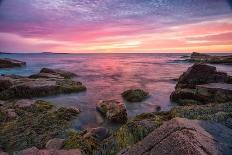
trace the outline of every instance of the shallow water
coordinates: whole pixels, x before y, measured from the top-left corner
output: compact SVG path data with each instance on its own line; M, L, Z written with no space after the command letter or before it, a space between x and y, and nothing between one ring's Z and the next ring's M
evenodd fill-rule
M87 91L83 93L77 93L62 95L48 97L42 98L46 100L51 101L56 105L68 107L73 106L79 107L82 111L78 119L73 121L73 127L77 129L95 127L101 125L110 127L114 127L113 125L105 121L104 120L95 109L95 104L100 100L116 99L125 103L128 111L129 118L142 113L155 111L157 105L161 106L161 110L164 111L168 110L175 104L170 102L169 98L170 94L174 89L175 83L173 79L177 78L192 64L176 61L181 59L181 54L2 54L0 57L6 57L21 60L27 62L27 66L23 68L0 70L0 74L7 74L30 75L39 72L43 67L64 69L75 73L79 76L74 79L82 82L83 84L87 86ZM122 99L120 94L125 90L130 88L141 88L147 90L151 96L146 101L139 103L127 103ZM217 65L217 69L226 72L232 76L232 71L231 66L225 65Z

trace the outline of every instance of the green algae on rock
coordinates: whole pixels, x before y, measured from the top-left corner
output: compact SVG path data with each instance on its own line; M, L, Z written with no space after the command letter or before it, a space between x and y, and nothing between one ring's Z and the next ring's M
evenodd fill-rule
M7 103L0 109L4 111L8 108L13 108L19 116L15 119L11 120L5 120L0 122L0 145L2 145L5 151L16 151L35 146L38 148L44 148L48 140L53 138L60 137L64 136L65 131L70 125L69 121L70 121L77 116L79 112L65 108L61 108L57 110L53 110L53 106L48 102L39 100L40 101L35 101L35 103L30 106L21 108L16 105L15 106L15 102L11 102ZM72 113L68 112L72 111ZM63 115L61 118L61 114Z
M140 102L146 99L149 95L149 93L141 89L129 89L122 93L122 96L126 101L131 102Z
M127 121L127 111L125 105L121 102L114 100L106 100L102 101L99 101L96 106L96 109L109 120L113 122L124 123Z
M232 118L232 102L227 103L215 104L201 105L181 106L177 106L166 112L161 112L145 113L137 116L132 120L127 123L121 127L102 143L98 150L94 151L94 154L116 154L121 150L126 148L136 143L141 140L145 137L151 132L155 129L159 127L165 122L172 119L172 118L179 117L191 119L207 120L217 122L227 126L231 129L232 125L228 120Z
M68 133L68 137L64 142L64 147L62 148L67 149L79 149L83 151L83 152L87 154L91 154L93 153L91 152L99 147L99 143L95 138L91 137L84 137L83 134L82 134L78 132L70 132Z

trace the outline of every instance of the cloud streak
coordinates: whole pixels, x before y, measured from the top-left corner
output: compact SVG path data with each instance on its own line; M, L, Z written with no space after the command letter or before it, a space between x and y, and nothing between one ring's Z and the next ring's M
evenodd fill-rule
M119 52L147 52L166 51L166 50L175 52L182 51L186 51L190 48L199 51L205 50L205 52L214 51L230 52L228 43L232 43L231 35L232 31L231 8L229 1L225 0L175 0L112 0L55 0L51 1L43 0L3 0L0 6L0 41L0 49L12 52L22 51L26 52L41 51L68 52ZM206 47L213 44L218 48L209 47L208 51Z

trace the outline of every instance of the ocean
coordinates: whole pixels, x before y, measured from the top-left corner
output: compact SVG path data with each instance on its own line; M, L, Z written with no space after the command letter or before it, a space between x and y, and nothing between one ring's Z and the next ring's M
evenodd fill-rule
M81 113L78 118L73 121L72 124L73 128L78 130L100 126L106 126L114 129L117 125L106 122L96 110L96 103L100 100L116 99L125 103L127 110L129 119L130 119L139 114L143 113L156 111L157 105L161 107L161 111L167 111L176 104L169 101L169 97L175 86L176 82L174 79L178 78L185 70L193 64L179 60L183 60L182 56L187 54L59 54L41 53L39 54L0 54L0 58L11 58L28 62L27 66L22 68L6 69L0 69L0 74L12 74L23 75L25 76L37 73L44 67L51 68L62 69L76 73L78 76L74 79L83 83L87 87L87 91L82 93L76 93L38 98L50 101L58 107L62 106L67 107L78 107L81 109ZM140 103L129 103L123 100L121 96L122 92L131 88L142 88L150 93L150 97L146 100ZM232 67L228 65L215 65L218 70L226 72L232 76Z

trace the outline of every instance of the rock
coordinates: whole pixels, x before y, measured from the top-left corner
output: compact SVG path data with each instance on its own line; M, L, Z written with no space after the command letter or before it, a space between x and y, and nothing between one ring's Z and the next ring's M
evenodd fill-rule
M39 74L35 74L28 77L31 78L36 78L34 79L39 78L53 78L57 79L61 79L65 78L57 74L56 76L56 74L44 73L37 73Z
M227 102L232 101L232 84L218 83L209 83L211 84L197 85L196 88L196 96L201 96L202 99L206 102L219 102L219 103L223 102Z
M102 114L109 120L113 122L125 123L127 120L127 112L126 108L124 104L118 101L114 100L107 100L103 101L100 101L97 105L96 109Z
M35 104L36 100L25 99L21 99L21 100L16 101L15 106L17 106L19 108L28 108Z
M107 100L105 101L99 101L99 102L96 107L98 111L102 114L109 120L115 122L126 122L127 118L127 114L125 105L122 103L118 101L114 100Z
M175 91L171 93L170 99L181 104L191 103L193 104L197 104L208 103L210 99L200 93L198 84L199 85L202 85L212 83L227 83L224 86L230 83L230 79L231 77L227 75L228 74L222 72L218 72L215 67L207 65L200 63L196 64L195 63L192 67L188 68L188 70L181 75L175 88ZM217 100L210 100L213 102L217 102ZM221 89L216 92L222 92ZM202 89L204 88L200 89L200 90L204 90ZM198 86L198 91L197 89Z
M195 88L196 85L211 83L223 82L227 82L227 81L229 77L227 74L222 72L218 72L215 67L200 63L196 63L198 64L195 64L191 67L187 68L189 69L181 75L176 86L176 88Z
M64 79L44 78L40 78L36 79L24 77L19 77L15 78L15 77L4 76L0 76L0 84L6 82L7 80L9 84L5 85L0 85L0 99L3 100L22 98L28 98L53 95L64 93L68 93L85 91L87 89L86 88L81 82L77 82L70 79Z
M18 116L14 109L7 109L7 117L10 119L14 119L14 118L18 117Z
M0 155L8 155L8 153L0 151Z
M79 149L63 150L58 150L48 149L44 149L40 150L35 147L31 147L33 148L29 148L21 151L15 152L14 151L14 155L80 155L82 154L80 150Z
M191 56L190 61L197 62L215 63L218 64L216 63L220 64L221 63L232 64L232 55L222 56L213 56L206 54L199 53L195 52L193 52Z
M54 142L53 138L64 135L65 130L71 127L71 120L76 118L80 112L75 109L63 108L59 108L58 110L52 109L52 104L41 100L37 100L34 104L30 104L30 106L19 107L15 105L15 101L7 101L5 105L0 108L0 143L4 149L4 150L8 150L12 152L24 149L29 147L34 146L38 148L44 148L49 140L53 139L53 141L50 141L47 145L48 148L54 147L58 147L58 142ZM7 109L15 112L18 114L17 119L11 120L6 117L7 113Z
M65 140L63 149L79 149L83 151L83 153L88 154L93 154L93 151L97 149L99 145L99 141L96 141L96 139L92 137L84 137L81 133L74 131L72 131L68 133L68 138L66 139Z
M110 133L108 129L103 127L96 127L98 128L93 128L88 131L84 136L84 138L88 137L92 137L91 136L95 138L100 141L101 141L109 137L110 135Z
M145 90L139 89L131 89L129 90L128 90L122 93L122 97L127 101L132 102L140 102L146 99L149 95L149 93L144 91Z
M26 62L21 61L13 59L5 58L0 58L0 68L10 68L17 67L21 67L26 65Z
M54 69L44 68L42 69L41 69L40 73L45 73L52 74L56 76L58 75L59 76L66 78L71 78L77 76L75 73L70 72L58 69Z
M135 154L139 155L154 154L160 154L187 155L185 154L191 155L195 155L210 154L214 155L223 154L230 154L232 150L232 141L229 139L232 139L232 130L220 124L211 122L195 120L190 120L182 118L176 118L167 122L159 128L155 130L146 137L141 141L130 148L122 151L118 154L124 155Z
M64 143L64 139L56 138L52 138L54 139L50 139L46 144L46 149L61 149Z

